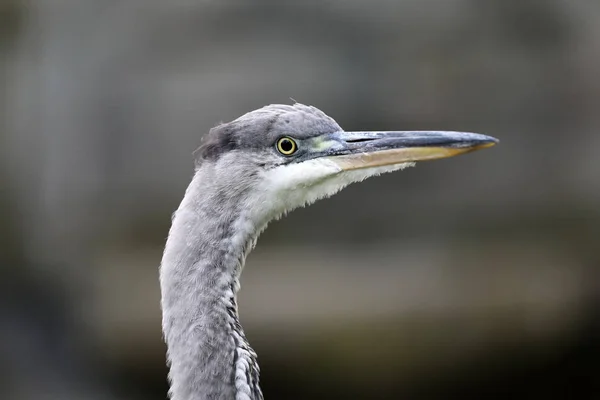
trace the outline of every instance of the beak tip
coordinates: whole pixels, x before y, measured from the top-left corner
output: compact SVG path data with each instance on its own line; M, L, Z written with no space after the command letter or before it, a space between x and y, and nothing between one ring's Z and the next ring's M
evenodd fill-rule
M476 134L478 138L471 143L473 149L482 149L491 147L499 143L499 139L496 138L491 136L479 134Z
M500 141L500 140L496 138L491 136L487 136L487 146L485 147L491 147L499 143Z
M495 144L499 143L500 141L500 140L496 138L491 136L487 136L488 140L489 140Z

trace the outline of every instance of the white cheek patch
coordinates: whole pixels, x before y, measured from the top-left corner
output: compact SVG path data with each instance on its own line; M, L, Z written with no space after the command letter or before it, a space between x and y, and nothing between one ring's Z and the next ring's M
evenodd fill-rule
M414 163L406 163L347 171L343 171L340 166L331 160L325 159L312 159L304 162L280 166L264 172L261 186L258 193L261 202L269 202L266 208L273 210L275 214L280 214L302 206L308 205L320 199L332 196L350 184L362 181L370 177L403 169L414 165Z
M284 165L268 170L263 174L265 187L276 191L284 189L287 190L293 190L302 187L310 186L323 179L341 172L343 170L336 164L329 160L323 158L310 160L303 162Z
M315 159L300 163L296 163L277 167L264 172L262 176L262 182L259 189L258 194L263 202L269 202L266 208L273 210L274 217L276 218L281 214L308 203L310 198L316 196L321 197L325 194L323 189L317 187L319 184L329 180L336 176L341 172L341 168L336 164L329 160L323 159Z

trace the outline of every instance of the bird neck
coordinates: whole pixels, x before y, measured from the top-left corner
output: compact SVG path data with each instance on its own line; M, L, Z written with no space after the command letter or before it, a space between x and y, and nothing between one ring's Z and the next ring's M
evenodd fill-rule
M170 394L172 400L224 399L263 399L259 386L259 371L254 351L250 348L239 321L236 296L240 286L239 280L246 256L256 239L258 232L244 214L239 197L244 193L223 193L215 187L208 172L198 170L190 185L180 206L174 215L160 270L164 337L167 345L167 355L169 363Z

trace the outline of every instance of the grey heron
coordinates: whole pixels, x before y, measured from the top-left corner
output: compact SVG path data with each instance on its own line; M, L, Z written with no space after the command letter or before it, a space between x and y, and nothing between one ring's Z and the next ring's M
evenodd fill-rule
M167 349L170 387L169 394L172 400L257 400L263 398L259 383L257 356L247 341L239 321L236 295L240 287L239 281L246 257L269 222L297 208L331 196L350 184L384 173L400 170L419 161L444 158L492 146L499 140L482 134L447 131L345 131L330 117L315 107L295 103L291 105L269 105L211 129L196 152L197 161L194 175L173 218L160 267L161 304L163 319L162 327Z

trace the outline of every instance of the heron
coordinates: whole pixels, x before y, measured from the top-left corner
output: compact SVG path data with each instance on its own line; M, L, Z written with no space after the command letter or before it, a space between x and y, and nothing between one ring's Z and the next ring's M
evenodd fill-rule
M420 161L445 158L492 146L499 141L493 137L475 133L448 131L346 131L332 118L314 106L295 103L290 105L272 104L247 113L232 121L220 124L210 130L194 153L196 159L194 173L179 206L173 215L160 266L160 281L163 337L167 347L169 397L173 400L260 400L264 398L259 383L260 371L256 354L247 340L238 315L237 294L240 288L240 277L246 258L269 223L296 209L333 195L349 185L385 173L401 170Z

